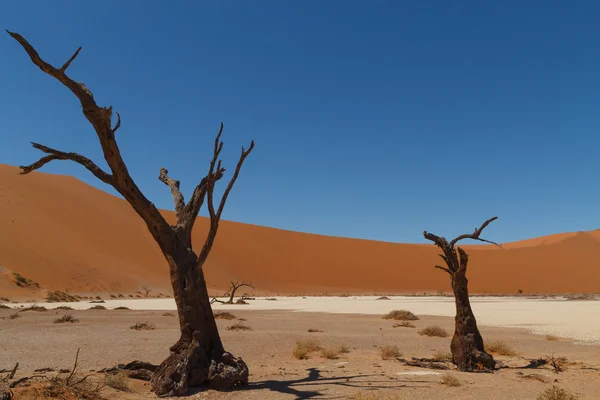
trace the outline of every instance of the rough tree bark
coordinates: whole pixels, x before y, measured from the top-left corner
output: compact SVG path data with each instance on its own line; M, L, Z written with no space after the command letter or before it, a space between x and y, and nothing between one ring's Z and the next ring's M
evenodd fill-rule
M21 167L21 174L27 174L54 160L69 160L81 164L99 179L115 188L129 203L146 224L152 236L159 246L168 264L178 312L181 335L179 340L170 349L171 353L154 374L151 381L151 388L159 396L169 395L173 396L186 395L189 387L206 385L223 390L248 383L249 369L241 358L236 358L224 350L212 312L202 268L208 257L215 239L226 200L239 174L244 161L254 147L253 140L247 151L243 147L236 169L217 207L213 195L216 182L222 178L225 171L219 158L223 145L220 139L223 128L223 123L215 139L213 154L207 174L196 187L187 205L179 188L179 181L170 178L166 169L160 168L159 179L169 187L175 203L176 225L169 225L154 205L142 193L130 175L114 137L122 122L118 112L116 124L112 126L112 107L102 107L97 105L92 93L83 83L76 82L65 73L67 69L80 52L81 46L61 68L57 68L41 59L36 50L20 34L7 31L25 50L34 64L68 88L80 101L83 113L95 130L111 173L105 172L91 160L76 153L68 153L35 143L33 147L47 154L33 164ZM205 200L207 201L210 219L210 227L203 247L198 255L193 251L191 238L193 225Z
M478 329L475 317L470 304L468 289L468 281L466 275L468 260L468 254L460 247L455 248L456 243L465 239L472 239L500 246L496 243L480 238L482 230L498 217L493 217L485 222L471 234L460 235L449 242L444 238L425 231L423 234L425 238L435 243L444 253L439 255L446 262L446 267L436 265L435 267L448 273L451 278L451 286L454 294L456 307L455 330L451 343L451 351L454 363L460 371L471 371L494 370L496 363L494 358L485 351L483 339Z

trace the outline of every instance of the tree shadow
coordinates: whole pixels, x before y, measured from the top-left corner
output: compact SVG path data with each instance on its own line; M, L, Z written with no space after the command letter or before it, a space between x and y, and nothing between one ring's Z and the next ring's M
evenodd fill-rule
M380 376L380 374L360 375L353 375L333 377L322 377L319 369L315 368L309 368L307 377L303 378L288 380L268 380L252 382L246 387L237 390L269 390L277 393L294 395L297 400L301 400L317 398L322 398L326 395L320 391L308 388L305 390L301 389L308 386L321 385L329 385L362 388L373 390L378 389L387 389L405 387L421 387L396 381L384 380L363 380L366 378ZM338 399L345 398L348 396L335 396L326 398L330 399ZM411 383L432 383L428 381L414 381L405 381ZM353 379L361 379L361 381L352 382ZM385 383L385 385L380 384Z

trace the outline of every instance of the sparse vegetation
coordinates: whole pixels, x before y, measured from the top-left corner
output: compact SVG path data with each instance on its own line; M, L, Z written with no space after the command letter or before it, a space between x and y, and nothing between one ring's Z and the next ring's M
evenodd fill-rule
M449 352L442 351L438 351L434 353L433 358L437 360L445 361L450 362L452 361L452 354Z
M75 323L80 321L74 317L70 314L64 314L63 316L54 320L54 323Z
M155 328L153 324L148 322L141 323L139 322L134 325L130 326L130 329L135 330L139 330L137 331L144 330L154 330Z
M228 312L214 312L213 314L215 319L232 320L236 318L234 315Z
M40 287L39 283L36 282L31 279L25 277L18 273L14 272L13 271L14 278L14 282L17 286L25 288L33 287L37 288L41 288Z
M322 330L313 328L309 328L308 331L310 333L321 333L325 331Z
M46 298L48 302L76 302L78 301L77 297L73 296L66 292L62 291L48 291Z
M60 306L58 307L57 307L53 310L72 310L74 309L68 306Z
M545 336L546 340L551 341L557 341L560 339L556 336L552 335L547 335Z
M343 345L341 345L337 348L340 354L346 354L350 352L350 350L347 346Z
M564 372L567 368L568 359L565 357L556 357L553 355L546 357L547 362L550 363L551 367L552 367L554 372L557 373Z
M462 385L461 381L457 378L450 374L446 373L442 375L441 384L444 385L451 387L458 387Z
M396 358L401 356L402 355L399 349L396 345L387 345L383 347L382 347L380 351L381 357L384 361L385 360Z
M34 304L32 305L24 308L19 311L21 312L34 311L39 312L43 312L47 311L47 308Z
M14 313L10 315L9 314L9 319L14 319L21 318L21 314L20 316L19 312L16 312Z
M11 307L4 304L0 304L0 309L11 309Z
M106 307L105 307L101 305L96 305L91 307L90 306L89 310L106 310Z
M144 291L144 296L147 297L149 296L149 294L152 290L153 289L147 286L142 286L142 290Z
M322 349L321 345L317 340L301 340L296 342L296 346L293 352L294 357L300 360L307 359L310 353L318 351Z
M323 358L330 359L335 359L339 358L340 353L339 348L324 348L322 349L321 350L321 355Z
M171 317L176 315L170 312L166 312L162 314L162 316L166 316Z
M243 321L239 321L226 328L227 330L232 331L251 331L252 329L251 327L244 325Z
M390 298L386 296L382 296L376 299L377 300L390 300Z
M383 319L389 320L390 319L395 320L406 321L410 321L419 320L419 318L411 312L406 310L393 310L383 316Z
M411 328L415 328L416 326L410 322L408 321L402 321L402 322L394 324L393 327L393 328L404 327Z
M578 397L555 385L547 389L538 396L536 400L577 400Z
M10 302L10 299L6 297L0 297L0 301Z
M127 307L123 306L118 306L120 307L117 307L113 310L131 310Z
M109 373L105 374L105 379L104 379L106 386L110 387L116 390L124 392L130 392L131 390L128 385L127 380L127 376L122 372L118 372L116 373Z
M517 354L509 345L502 341L495 341L486 346L488 352L492 352L503 356L516 356Z
M444 329L441 327L437 325L434 325L426 327L418 332L421 335L431 337L437 337L444 338L449 336L448 332Z

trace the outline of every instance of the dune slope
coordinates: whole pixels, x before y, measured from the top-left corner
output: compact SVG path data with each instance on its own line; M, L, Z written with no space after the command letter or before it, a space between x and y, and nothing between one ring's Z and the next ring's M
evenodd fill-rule
M0 165L0 296L17 296L29 293L12 283L13 271L38 282L42 289L68 289L73 292L131 293L146 285L166 294L171 293L167 265L142 221L125 201L83 183L75 178L37 172L22 177L15 166ZM446 273L432 268L439 260L435 246L399 244L313 235L227 221L223 221L212 253L205 268L209 287L217 293L226 287L230 279L252 281L259 292L282 294L352 293L357 294L423 292L450 289ZM487 246L468 246L471 255L469 276L471 292L514 293L521 288L525 293L556 292L598 292L600 247L600 233L594 231L562 234L509 244L502 250ZM195 227L194 247L201 248L208 221L201 217ZM163 211L170 221L174 216L170 211Z

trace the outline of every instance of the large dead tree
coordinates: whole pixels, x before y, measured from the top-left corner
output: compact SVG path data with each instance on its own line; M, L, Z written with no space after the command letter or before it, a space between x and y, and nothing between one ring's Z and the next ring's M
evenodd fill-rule
M466 275L468 260L468 254L460 247L454 247L458 242L465 239L472 239L500 246L496 243L489 241L480 237L483 230L498 217L493 217L485 222L471 234L462 234L449 242L444 238L425 231L423 233L425 238L435 243L444 253L439 255L445 261L446 267L436 265L435 267L448 273L451 278L451 285L454 294L456 307L455 330L451 343L451 351L454 363L460 371L470 371L493 370L496 363L493 357L485 351L483 339L478 329L475 317L470 304L468 289L468 281Z
M171 355L164 361L152 377L151 388L158 395L185 395L188 391L188 387L208 385L219 389L229 389L235 385L247 383L249 372L243 360L225 352L213 315L203 272L203 267L213 246L226 200L239 174L245 159L255 146L253 140L247 151L243 148L236 168L219 204L215 204L214 195L215 184L222 178L225 171L219 158L224 144L220 141L223 128L222 123L214 143L214 148L207 174L194 189L191 199L186 204L179 188L179 181L172 179L165 168L160 169L159 179L169 187L175 204L176 224L169 225L155 206L142 193L130 175L116 142L115 135L122 123L118 112L116 124L112 125L112 107L102 107L97 105L91 92L84 84L75 81L66 74L67 69L80 52L81 46L59 69L44 61L33 47L19 34L7 31L25 50L34 64L68 88L80 101L83 113L93 127L97 135L110 171L106 173L92 161L80 154L60 151L34 142L33 147L47 154L33 164L21 167L21 174L27 174L54 160L70 160L82 165L103 182L115 188L133 208L146 224L150 233L159 246L169 266L172 285L178 311L181 335L179 340L170 348ZM194 224L206 199L210 218L210 226L204 244L198 255L193 251L191 237Z

